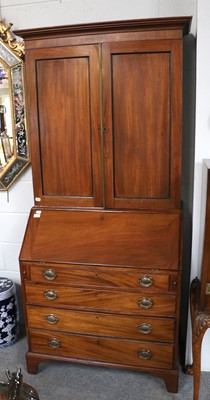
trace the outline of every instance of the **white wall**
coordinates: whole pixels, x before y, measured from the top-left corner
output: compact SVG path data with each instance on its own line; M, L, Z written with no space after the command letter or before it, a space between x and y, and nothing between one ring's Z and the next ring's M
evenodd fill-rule
M193 280L196 276L200 277L202 261L203 243L203 233L204 229L203 222L203 209L201 200L202 192L202 165L203 159L210 158L210 48L209 44L210 30L209 19L210 21L210 4L209 0L198 0L197 15L197 60L196 73L197 77L196 90L196 121L195 144L195 159L194 180L193 211L193 224L192 247L191 280ZM210 330L208 330L204 337L202 349L201 364L202 370L210 371L210 361L209 357L210 351ZM190 352L191 346L191 337L189 333L188 339L187 354L187 361L191 362ZM190 334L190 329L188 331Z
M84 0L0 0L0 9L1 15L4 21L13 23L13 29L20 29L46 26L110 20L162 17L166 16L185 15L193 15L193 20L191 32L196 35L196 0ZM30 166L28 169L7 192L0 192L0 276L8 276L19 284L18 256L29 212L33 204L33 194L31 172ZM184 192L189 193L190 181L190 175L185 168L183 176L183 184ZM184 147L184 152L187 156L189 153L191 158L194 151L193 144L186 140ZM191 73L190 69L195 67L186 63L186 74ZM210 10L209 0L197 0L204 4ZM193 100L191 104L185 107L193 108ZM199 173L196 169L196 178L199 179ZM192 111L186 108L186 114ZM193 244L196 246L195 239ZM190 355L190 347L188 352Z

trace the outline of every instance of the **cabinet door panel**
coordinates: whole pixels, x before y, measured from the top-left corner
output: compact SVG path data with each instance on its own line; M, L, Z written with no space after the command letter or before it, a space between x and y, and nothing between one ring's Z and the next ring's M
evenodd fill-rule
M181 140L180 118L181 114L179 98L180 82L175 89L177 83L174 71L178 59L180 55L179 48L171 46L166 40L162 45L153 42L135 43L123 43L104 46L103 70L104 84L103 90L105 108L104 123L107 132L104 136L105 149L106 199L106 206L112 208L162 208L179 207L180 179L179 181L180 167L177 163L177 159L181 154L180 144ZM107 98L111 99L110 104Z
M38 98L40 129L40 141L42 157L42 165L43 193L47 195L76 196L82 196L93 197L93 186L91 168L91 141L90 114L88 64L88 57L83 58L73 58L53 60L42 60L37 62L38 90ZM57 95L60 89L60 96Z
M34 136L38 135L36 139L32 139L32 149L34 148L34 158L40 157L34 165L41 164L38 173L34 171L35 181L35 197L41 198L41 205L94 206L102 206L101 159L101 149L100 136L98 132L98 126L100 126L99 75L99 54L97 45L85 47L41 50L34 53L34 62L36 74L36 92L30 95L37 98L37 122L34 122ZM32 106L31 113L35 112Z
M140 53L131 53L127 54L113 54L112 59L112 71L113 85L112 89L113 107L113 139L114 151L113 155L114 171L114 194L116 198L167 198L169 194L169 57L168 53L154 53L150 54Z

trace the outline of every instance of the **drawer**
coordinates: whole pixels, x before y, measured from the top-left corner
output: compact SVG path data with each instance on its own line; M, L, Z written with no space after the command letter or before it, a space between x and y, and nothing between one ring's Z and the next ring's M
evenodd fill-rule
M147 296L139 291L126 291L114 290L110 291L106 290L86 289L66 287L63 286L34 284L27 283L25 286L26 294L26 301L28 304L52 306L62 306L67 308L88 310L116 312L124 314L129 313L135 313L145 315L172 316L175 314L176 302L176 296L172 295L163 295L155 294L151 296Z
M174 336L174 319L166 318L153 318L134 316L130 316L96 313L77 311L73 311L53 308L37 307L27 306L27 317L29 328L46 329L44 330L59 331L104 336L153 341L173 342Z
M107 287L136 288L145 289L146 292L154 291L161 292L176 291L178 286L178 275L175 271L174 273L165 271L142 270L131 268L121 268L89 266L66 265L62 266L58 264L52 265L29 265L30 271L30 277L31 281L40 283L43 282L64 283L68 282L69 285L74 285L95 286Z
M57 332L31 330L30 335L31 351L37 353L49 355L68 357L79 360L87 360L87 362L96 361L98 362L139 367L143 367L172 368L173 362L173 345L168 344L156 343L157 344L141 341L136 341L117 339L105 338L101 338L94 336L74 335Z

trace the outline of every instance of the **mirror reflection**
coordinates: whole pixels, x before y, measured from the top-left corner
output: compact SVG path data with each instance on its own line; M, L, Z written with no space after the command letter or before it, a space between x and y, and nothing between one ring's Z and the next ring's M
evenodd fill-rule
M12 121L11 113L10 100L8 80L8 76L9 70L4 67L2 63L0 63L0 173L6 165L14 154L13 136Z
M28 140L26 126L25 100L24 81L24 67L23 62L24 46L23 42L16 42L10 31L12 24L5 25L0 18L0 190L7 190L29 163L30 161L29 157Z

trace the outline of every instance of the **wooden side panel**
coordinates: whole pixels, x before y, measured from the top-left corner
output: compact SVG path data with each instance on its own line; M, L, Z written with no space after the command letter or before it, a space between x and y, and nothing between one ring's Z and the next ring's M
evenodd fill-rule
M210 310L210 293L209 289L210 283L210 164L209 160L205 160L203 167L203 176L202 199L203 203L202 206L203 218L201 218L201 223L204 224L204 241L203 254L202 265L201 282L200 309L206 309ZM208 284L208 290L206 289Z
M36 210L32 210L23 246L20 257L22 261L30 261L61 262L100 265L134 266L138 267L168 269L180 269L180 213L158 214L147 213L80 211L45 210L38 214Z

